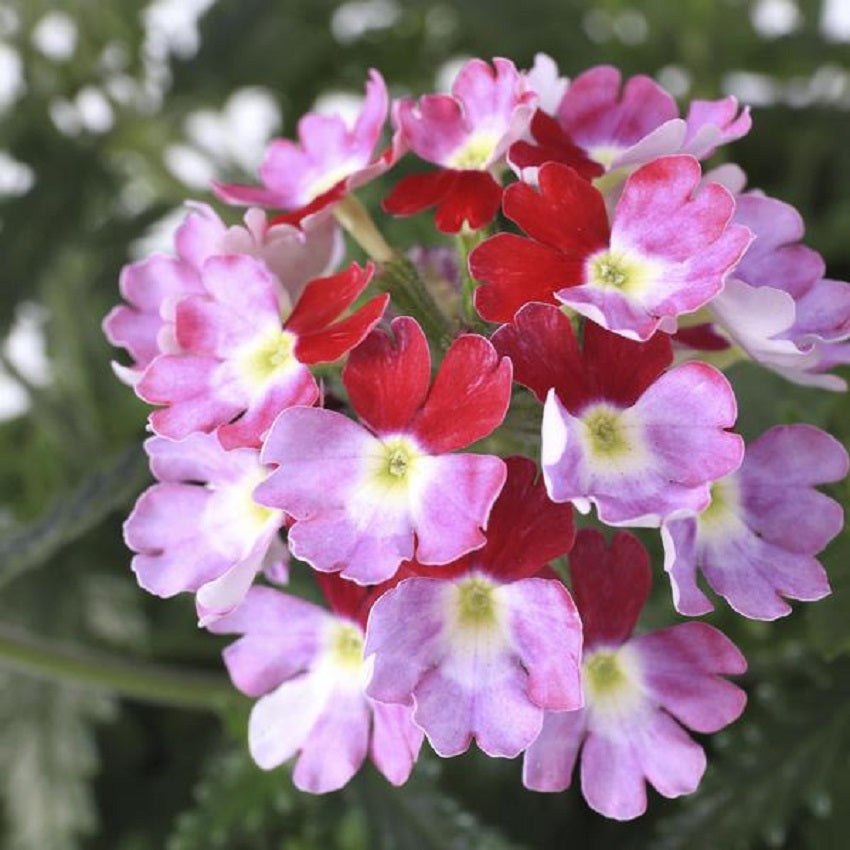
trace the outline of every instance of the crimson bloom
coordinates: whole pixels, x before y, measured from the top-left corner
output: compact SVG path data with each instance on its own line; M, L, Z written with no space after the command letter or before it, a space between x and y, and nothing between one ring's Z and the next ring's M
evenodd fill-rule
M382 203L386 211L396 215L411 215L436 205L435 225L443 232L455 233L465 226L476 230L488 224L498 212L502 190L493 173L501 163L507 149L526 129L536 97L528 88L524 77L508 59L495 58L492 67L480 59L472 59L464 65L454 83L451 95L426 95L417 102L402 100L397 105L395 116L405 142L420 158L441 166L441 170L404 177Z
M603 326L632 339L647 340L657 329L674 330L676 316L697 310L721 290L725 279L752 240L748 228L730 223L734 212L734 198L726 188L713 183L697 188L702 176L698 162L691 156L669 156L640 167L628 179L609 224L603 195L569 166L549 162L539 170L539 192L520 182L504 190L503 212L529 235L500 233L478 246L469 257L471 274L485 284L475 292L475 304L483 319L507 323L523 304L533 301L563 303Z
M499 357L489 341L472 333L459 337L448 350L432 384L428 343L418 323L406 316L392 322L392 335L375 329L350 356L342 376L351 403L363 425L331 410L297 407L281 412L264 443L263 460L280 466L254 494L260 503L281 509L296 520L288 535L291 552L320 571L342 571L343 576L365 585L390 579L402 561L415 559L424 564L445 564L486 543L482 530L505 479L505 464L498 456L451 453L490 434L504 419L510 398L511 364Z
M577 711L547 712L540 735L528 749L524 761L524 785L536 791L559 791L568 787L580 751L582 792L591 808L613 819L628 820L646 811L646 781L665 797L675 797L695 791L706 766L705 752L681 727L704 733L716 732L739 717L747 700L744 692L721 676L746 672L746 661L736 647L720 631L704 623L690 622L631 638L632 632L650 591L651 577L648 554L638 540L626 532L615 533L609 549L600 531L582 529L570 556L570 575L586 638L582 668L586 705Z
M176 440L196 431L216 431L225 448L260 445L261 438L281 409L298 404L313 404L320 393L308 365L337 360L358 343L380 319L390 296L377 296L345 319L338 318L367 287L374 269L353 264L344 272L309 282L290 313L288 298L264 264L243 254L211 258L201 270L205 294L186 297L177 304L175 324L180 353L162 355L153 360L135 388L144 401L165 406L150 415L151 426L157 434Z
M689 362L667 371L673 357L669 337L660 333L644 343L628 340L589 322L585 324L581 350L566 316L555 307L530 303L518 313L513 324L501 327L492 338L496 349L513 360L516 381L530 388L545 403L542 430L542 466L549 496L557 502L570 501L584 513L595 503L600 519L607 524L659 526L663 518L685 511L700 511L709 503L711 483L739 467L743 453L742 438L725 430L735 423L737 411L734 393L724 375L705 363Z
M556 575L546 568L549 561L569 551L574 539L571 507L552 503L547 497L534 463L526 458L509 458L507 482L493 509L488 526L486 546L438 570L413 563L404 568L419 575L405 579L376 602L368 622L365 654L374 658L374 675L366 691L381 702L413 706L414 718L440 756L450 756L465 751L473 738L491 756L516 757L540 732L544 709L565 710L582 706L579 660L581 651L581 626L572 598Z

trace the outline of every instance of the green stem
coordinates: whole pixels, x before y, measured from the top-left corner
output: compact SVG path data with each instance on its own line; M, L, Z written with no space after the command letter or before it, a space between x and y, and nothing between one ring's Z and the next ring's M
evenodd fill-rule
M427 338L439 349L446 349L454 336L452 325L432 297L413 263L401 255L397 255L390 261L385 263L377 281L380 288L391 294L395 307L403 314L409 314L418 320L422 326Z
M459 268L462 283L461 318L467 326L478 329L482 325L474 306L474 292L476 288L476 284L469 270L469 256L472 251L487 235L486 229L472 232L463 230L457 237Z
M376 281L382 289L391 294L394 304L403 313L408 313L419 321L429 339L439 347L446 348L453 335L451 325L434 299L415 267L408 259L391 248L378 229L368 211L354 195L348 195L335 207L335 215L340 224L360 246L372 260L380 264L381 271Z
M236 697L235 692L223 676L171 667L70 646L65 643L33 635L8 624L0 624L0 666L10 667L26 674L49 680L59 680L109 691L122 696L158 704L217 711Z

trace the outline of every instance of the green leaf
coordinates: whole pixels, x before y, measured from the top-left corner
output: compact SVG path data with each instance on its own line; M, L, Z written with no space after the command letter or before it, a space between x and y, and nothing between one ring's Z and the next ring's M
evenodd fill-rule
M98 525L103 519L136 495L147 477L147 464L142 450L134 446L120 455L108 466L91 474L70 495L59 498L39 519L24 528L16 529L0 538L0 588L23 572L42 564L61 548Z
M744 720L716 739L721 748L711 762L700 791L683 801L675 813L660 820L659 836L650 850L732 850L757 846L786 847L789 834L806 818L823 809L823 800L830 797L832 789L846 782L847 763L850 756L850 707L845 694L850 664L821 665L808 656L799 655L784 666L769 670L770 683L758 688Z
M115 715L115 704L108 696L82 688L40 682L18 675L0 672L0 688L4 696L0 710L0 762L4 765L0 777L0 790L5 804L8 850L68 850L78 846L78 838L94 831L97 819L89 782L99 765L91 722L108 720Z

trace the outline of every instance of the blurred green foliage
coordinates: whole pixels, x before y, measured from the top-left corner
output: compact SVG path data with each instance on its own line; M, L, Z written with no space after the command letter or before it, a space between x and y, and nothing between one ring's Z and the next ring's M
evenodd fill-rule
M832 277L850 278L850 61L847 44L827 41L820 30L820 0L787 1L799 14L792 32L768 39L751 24L759 3L742 0L538 0L534 4L503 0L414 0L340 4L326 0L220 0L200 17L198 49L192 45L192 1L144 5L128 0L1 0L0 57L17 56L22 71L17 93L0 100L0 150L31 170L32 188L0 195L0 332L7 334L24 302L42 306L51 380L45 384L26 375L4 347L1 364L27 392L29 410L0 424L0 641L22 634L100 650L128 668L151 659L224 682L218 657L222 641L197 632L189 600L150 600L134 587L120 535L121 516L147 479L138 444L143 436L144 408L113 377L99 321L116 300L119 269L153 224L188 197L209 200L207 192L185 183L167 166L164 151L190 143L189 118L200 109L220 112L235 89L264 86L281 108L285 135L323 91L361 91L366 68L378 66L396 94L431 90L437 69L457 57L504 55L527 67L538 50L550 53L569 76L601 61L688 84L687 96L719 97L735 72L758 74L773 100L754 109L755 130L730 150L755 185L798 206L808 222L808 243L824 253ZM284 769L265 775L249 762L244 744L245 704L199 699L191 709L151 705L104 690L93 675L74 682L59 670L26 671L0 658L0 737L3 846L15 850L193 850L199 848L302 850L607 847L616 848L844 848L850 829L850 543L846 534L824 556L836 590L831 598L769 625L746 622L721 609L712 619L739 643L750 660L748 713L730 731L708 743L711 765L701 791L679 802L653 797L649 814L630 826L608 822L588 811L577 793L534 795L521 788L518 764L492 761L473 753L446 763L425 755L407 788L391 789L368 768L344 791L318 799L295 792ZM732 374L741 402L741 429L750 437L774 422L809 421L849 441L848 399L793 387L746 365ZM34 35L47 13L60 11L74 23L77 41L67 58L46 56ZM387 234L400 242L434 238L422 220L387 223ZM383 24L354 35L343 25L357 9L384 9ZM644 622L655 625L674 619L662 577ZM247 178L244 161L205 152L218 178ZM168 7L185 17L166 38L153 38L152 12ZM110 119L86 129L75 110L91 93ZM387 189L384 182L363 192L369 203ZM0 95L16 77L6 65ZM847 482L831 491L847 504Z

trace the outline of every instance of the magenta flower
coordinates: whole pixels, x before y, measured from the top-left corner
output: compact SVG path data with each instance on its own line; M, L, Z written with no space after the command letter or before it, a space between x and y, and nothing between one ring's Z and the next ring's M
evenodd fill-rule
M259 698L250 715L248 734L250 753L260 767L271 770L298 754L293 774L294 785L305 792L323 793L342 788L360 768L367 754L382 774L396 786L406 782L421 747L422 732L413 725L409 708L375 702L363 692L371 673L371 663L363 661L363 623L375 591L352 586L336 576L322 576L319 581L333 612L267 587L253 587L240 608L209 626L214 633L243 635L224 651L224 659L234 684L246 695Z
M740 469L712 485L712 503L698 516L671 520L662 530L666 553L665 566L670 575L677 610L688 615L702 615L714 607L695 582L698 567L713 590L726 599L739 614L769 621L792 611L783 597L807 601L819 599L830 593L826 573L815 557L844 526L841 505L815 490L813 486L842 480L848 472L848 454L838 441L821 430L808 425L775 426L748 446Z
M153 436L144 443L155 475L160 481L142 493L124 526L126 544L136 553L131 565L141 587L159 596L169 597L181 592L194 592L202 625L239 605L259 570L266 569L285 575L287 552L277 533L284 521L282 512L256 504L251 493L270 471L260 464L259 451L247 448L225 451L213 435L193 434L180 443Z
M374 674L366 692L383 702L413 707L413 717L440 756L453 756L466 750L473 739L490 756L514 757L537 738L545 709L577 709L582 703L579 667L582 627L570 596L555 574L544 570L550 560L568 552L575 538L570 508L549 502L532 461L522 458L509 459L506 485L493 509L485 547L437 570L410 564L417 577L404 579L376 601L368 621L365 655L374 659Z
M472 59L463 66L454 82L451 95L425 95L416 103L408 99L399 100L394 116L405 142L421 159L441 166L441 170L404 177L383 202L384 209L395 215L411 215L436 205L435 225L443 232L455 233L465 226L477 230L492 221L498 211L502 189L494 174L501 164L508 147L525 132L534 108L535 95L527 87L524 77L508 59L495 58L492 67L481 59Z
M388 111L388 96L383 77L373 68L369 73L363 106L353 126L348 126L341 116L309 113L298 121L298 142L278 138L270 143L260 168L261 188L231 184L214 184L215 193L227 203L267 206L290 211L285 220L296 225L305 220L309 220L348 193L377 177L393 165L404 151L398 138L381 154L375 157L375 149L380 139Z
M561 311L548 305L529 304L518 313L513 325L505 325L494 334L493 344L500 353L512 359L516 381L530 388L541 402L545 399L542 430L542 467L548 494L556 502L570 501L584 513L595 503L600 520L611 525L660 525L663 518L685 510L700 510L708 504L711 483L739 467L743 452L742 439L726 430L734 424L737 412L734 394L724 375L704 363L688 363L665 372L673 357L668 336L660 334L641 344L610 333L587 321L584 328L583 346L580 351L569 320Z
M573 169L557 163L545 164L539 172L540 192L520 182L505 189L503 209L531 238L502 232L478 246L470 256L470 273L485 284L475 291L475 305L485 320L508 322L522 305L531 301L565 304L607 328L631 339L647 340L657 329L675 330L675 317L698 309L714 297L752 239L748 228L730 223L734 210L734 198L724 187L712 183L696 191L701 176L698 162L690 156L664 157L638 169L629 177L609 225L602 195Z
M521 141L508 152L511 164L523 171L551 161L560 162L576 167L576 159L595 164L600 170L587 175L589 180L605 172L625 173L660 157L682 153L705 159L720 145L736 140L750 132L751 122L748 107L739 113L737 100L731 96L718 101L694 100L685 119L680 118L678 108L673 97L650 78L643 75L632 77L623 86L620 71L612 66L598 66L579 75L570 83L556 108L537 115L532 126L533 142Z
M315 403L320 393L308 365L337 360L358 343L382 317L389 295L377 296L345 319L337 319L368 286L373 267L361 268L355 264L335 276L313 280L305 288L288 317L288 299L263 263L241 254L209 259L201 270L205 294L183 298L176 307L176 336L182 352L154 359L135 388L144 401L166 406L152 413L149 420L155 433L178 440L195 431L216 431L224 447L258 446L276 415L287 406Z
M706 765L704 750L681 727L705 734L716 732L735 720L742 712L747 698L742 690L721 677L746 672L746 659L722 633L707 624L691 622L630 638L652 582L648 555L638 540L626 532L615 533L609 550L600 531L581 529L570 557L572 584L584 628L585 648L582 668L586 705L577 711L546 712L541 733L525 753L523 776L525 787L540 791L560 791L568 788L580 753L581 790L590 807L608 817L623 821L637 817L646 810L646 781L665 797L676 797L696 790Z
M181 350L174 329L176 303L188 295L205 294L201 272L205 260L213 256L231 254L245 254L262 260L292 299L297 298L307 281L330 272L338 263L342 246L338 227L332 219L315 222L304 230L284 224L269 224L264 213L256 209L247 210L244 218L245 226L227 227L210 207L204 204L196 204L175 233L176 258L158 254L141 261L126 265L122 270L119 286L126 303L114 308L103 321L104 333L113 345L125 348L135 361L130 368L114 364L116 374L124 383L135 384L146 367L158 354L175 354Z
M342 571L342 576L367 585L389 579L402 561L415 559L424 564L445 564L484 544L483 529L506 475L503 460L489 455L449 454L490 434L503 420L510 398L511 362L500 359L486 338L470 334L459 337L449 349L431 385L431 362L426 338L416 321L403 316L392 321L392 335L375 329L350 356L342 375L351 404L364 424L329 410L295 407L280 414L266 440L263 461L281 466L256 493L258 501L283 510L296 520L288 535L292 553L321 571Z

